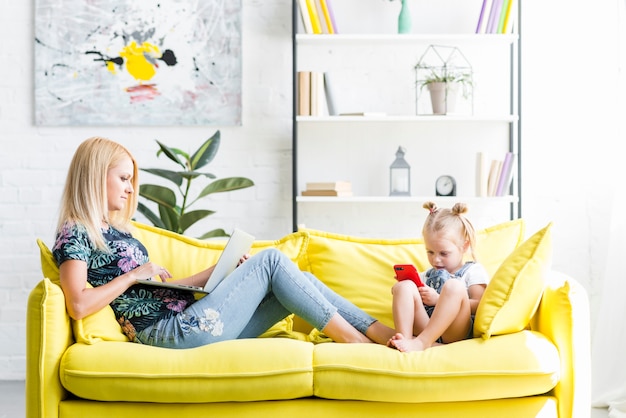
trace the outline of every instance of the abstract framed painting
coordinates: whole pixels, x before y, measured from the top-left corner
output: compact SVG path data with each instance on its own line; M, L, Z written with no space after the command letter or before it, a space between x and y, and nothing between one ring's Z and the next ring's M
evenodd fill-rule
M242 73L241 40L241 0L63 0L35 0L35 124L40 125L149 125L241 125L241 95Z

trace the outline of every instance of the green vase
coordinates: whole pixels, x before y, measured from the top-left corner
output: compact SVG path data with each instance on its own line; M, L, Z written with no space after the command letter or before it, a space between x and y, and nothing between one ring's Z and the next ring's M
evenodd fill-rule
M402 0L401 9L398 18L398 33L403 34L410 33L412 24L411 19L411 14L407 2L409 0Z

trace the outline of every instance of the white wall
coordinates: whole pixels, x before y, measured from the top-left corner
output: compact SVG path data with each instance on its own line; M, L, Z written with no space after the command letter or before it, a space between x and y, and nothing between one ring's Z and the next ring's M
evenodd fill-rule
M579 3L559 0L552 2L525 2L523 50L523 212L530 233L555 220L555 267L581 280L594 298L603 269L601 264L609 231L606 219L610 188L602 177L614 167L606 161L615 161L618 128L613 108L617 95L612 83L617 73L614 0ZM128 146L144 167L164 164L155 155L155 139L190 150L214 132L216 127L115 128L111 127L38 127L33 125L33 2L12 2L0 0L0 199L0 345L0 379L23 379L25 374L25 330L26 302L29 291L41 278L36 237L52 242L59 197L69 160L77 145L91 135L107 136ZM217 210L205 228L240 226L262 238L277 238L291 231L291 77L290 0L243 0L243 127L222 127L222 146L210 170L219 176L244 175L257 182L254 188L235 192L211 202L207 208ZM608 74L609 86L597 88L587 83L586 77L596 79L599 73ZM414 0L415 14L429 3L424 0ZM379 5L385 0L358 0Z

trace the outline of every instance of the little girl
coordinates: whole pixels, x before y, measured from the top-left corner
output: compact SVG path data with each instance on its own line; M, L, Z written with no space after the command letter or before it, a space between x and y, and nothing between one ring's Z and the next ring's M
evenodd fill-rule
M452 209L440 209L432 202L427 202L422 206L430 212L426 219L422 233L429 261L432 267L421 276L425 279L425 286L418 288L412 280L399 281L392 287L393 301L393 312L396 334L389 340L388 345L404 352L425 350L437 343L449 343L473 337L473 317L489 280L488 275L483 266L475 261L475 232L471 222L463 215L469 210L464 203L456 203ZM463 262L464 256L468 251L473 261Z

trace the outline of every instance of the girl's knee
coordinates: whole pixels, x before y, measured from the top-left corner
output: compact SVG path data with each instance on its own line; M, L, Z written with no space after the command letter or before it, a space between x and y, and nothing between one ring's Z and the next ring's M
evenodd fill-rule
M409 280L403 280L397 282L393 285L391 290L394 295L399 293L400 292L404 293L408 292L413 293L417 292L417 287L413 281Z
M463 281L458 279L450 279L445 282L442 287L441 293L447 292L448 293L457 293L467 295L467 290Z

